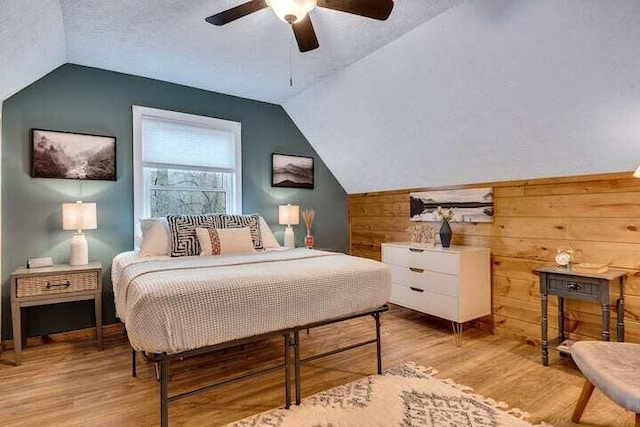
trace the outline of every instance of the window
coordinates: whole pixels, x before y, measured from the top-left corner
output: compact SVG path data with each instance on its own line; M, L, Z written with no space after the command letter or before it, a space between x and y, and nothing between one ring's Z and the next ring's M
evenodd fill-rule
M181 113L134 106L133 111L134 143L134 213L136 220L145 217L160 217L169 214L199 214L215 212L241 213L241 162L240 123Z

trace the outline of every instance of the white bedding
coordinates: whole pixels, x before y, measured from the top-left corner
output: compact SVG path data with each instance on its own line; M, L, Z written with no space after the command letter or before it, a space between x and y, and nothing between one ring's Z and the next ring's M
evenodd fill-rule
M350 314L382 306L388 301L390 293L390 273L385 265L375 261L340 254L302 249L273 251L250 255L219 257L141 257L135 252L124 252L113 259L112 273L117 315L125 323L129 339L134 349L147 352L171 354Z

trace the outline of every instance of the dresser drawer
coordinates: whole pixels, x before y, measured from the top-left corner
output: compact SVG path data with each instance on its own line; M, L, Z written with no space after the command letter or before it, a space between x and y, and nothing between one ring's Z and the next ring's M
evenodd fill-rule
M454 297L432 293L427 291L422 291L416 287L409 287L393 284L391 288L391 302L403 306L428 314L453 321L457 321L459 316L458 303L458 299Z
M459 254L434 251L429 251L425 249L404 247L382 246L382 261L385 263L399 266L419 268L436 272L446 273L455 275L459 273Z
M443 273L435 272L421 268L413 267L407 267L395 265L388 265L391 272L392 283L409 287L413 286L430 292L457 297L459 292L459 277L454 275Z
M85 272L58 274L17 278L16 281L16 295L18 298L35 296L40 296L83 291L90 291L98 289L98 273L94 271L90 272Z

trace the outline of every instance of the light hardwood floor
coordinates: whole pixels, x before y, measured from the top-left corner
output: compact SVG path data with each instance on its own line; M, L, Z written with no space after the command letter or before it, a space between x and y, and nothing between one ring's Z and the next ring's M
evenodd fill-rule
M0 367L0 426L150 426L158 423L157 385L152 364L140 362L138 379L130 376L130 352L125 338L120 335L107 336L104 352L96 352L94 342L57 343L25 349L22 366L12 367L12 352L4 351ZM534 421L543 420L556 426L571 426L570 415L583 383L582 377L569 360L553 357L551 367L541 367L538 348L518 340L471 330L464 333L463 348L455 348L448 325L409 310L393 307L383 318L383 341L384 363L386 367L411 361L439 369L441 378L449 378L474 388L476 392L530 412ZM283 378L279 372L233 385L170 405L170 421L173 426L212 426L224 424L283 404ZM170 367L170 393L200 384L278 363L282 344L279 339L250 346L246 349L208 355L174 363ZM370 346L316 361L302 369L304 396L375 373L375 347ZM303 355L327 350L373 336L373 319L357 319L350 322L312 330L310 335L302 334ZM633 417L596 391L583 417L584 426L632 426Z

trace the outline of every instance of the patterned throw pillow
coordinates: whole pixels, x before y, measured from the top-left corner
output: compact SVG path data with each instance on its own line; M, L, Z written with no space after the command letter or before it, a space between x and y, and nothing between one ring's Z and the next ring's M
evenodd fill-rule
M170 255L173 257L190 256L200 255L200 248L196 232L196 228L200 227L205 228L224 228L222 220L222 214L206 214L202 215L168 215L167 218L171 234L171 251Z
M251 231L251 235L254 247L257 250L262 250L263 246L262 237L260 229L260 217L258 214L242 215L221 214L222 228L244 228L248 227Z
M210 228L197 228L196 231L201 249L200 256L206 256L251 254L256 252L253 243L251 235L251 231L249 227L241 228L216 229Z
M213 228L201 228L196 228L196 233L200 247L200 256L214 256L221 255L221 246L220 237L217 229Z

